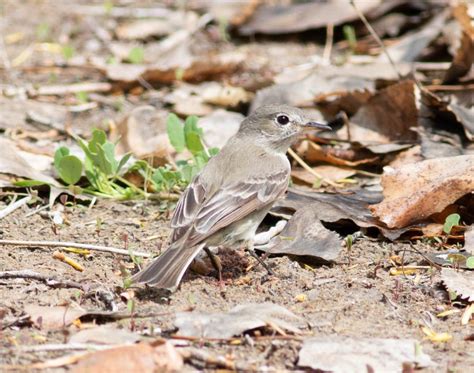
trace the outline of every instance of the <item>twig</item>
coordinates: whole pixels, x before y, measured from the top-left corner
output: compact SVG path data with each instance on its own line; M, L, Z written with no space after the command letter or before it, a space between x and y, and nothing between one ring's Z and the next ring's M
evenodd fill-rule
M29 202L32 198L31 196L28 196L24 198L19 200L20 201L15 201L15 200L11 203L4 209L0 211L0 219L1 219L5 217L17 209L23 206Z
M395 64L388 52L383 42L368 21L364 14L363 14L355 3L355 0L349 0L350 3L356 12L358 16L364 24L370 33L374 38L381 48L392 66L395 72L401 81L402 77Z
M160 192L158 193L152 193L148 195L148 199L155 200L159 200L178 201L180 197L180 195L179 194L168 192Z
M309 172L317 178L330 185L334 187L339 187L339 185L335 183L330 180L324 178L301 159L291 148L287 151L295 160L298 164L300 164L303 168Z
M82 92L109 92L112 88L112 84L105 82L86 82L82 83L79 83L67 85L42 86L35 89L28 89L28 96L55 95L61 95L72 94Z
M330 61L333 43L334 28L334 24L330 23L327 25L326 32L326 38L325 45L323 53L323 61L328 62L326 63L330 64Z
M340 111L340 115L343 121L346 126L347 132L347 139L351 144L352 140L350 126L351 128L349 119L347 115L343 110L341 113Z
M467 91L473 89L474 89L474 84L467 84L463 85L425 85L424 88L430 91Z
M22 270L20 271L6 271L0 272L0 279L14 279L18 278L27 279L32 279L42 281L48 285L54 287L63 287L72 288L83 289L83 285L77 282L68 280L59 280L52 276L43 275L32 270Z
M3 37L4 33L2 32L0 35L0 53L3 65L9 74L10 73L11 65L11 63L8 56L7 51L5 47L5 42Z
M210 365L219 367L234 371L250 371L254 370L247 366L243 366L235 362L230 360L224 356L217 355L211 354L205 351L192 348L187 348L180 351L181 356L182 354L183 359L189 363L195 360L205 363L206 367Z
M14 348L8 349L1 349L0 354L8 354L21 352L24 353L47 352L52 351L59 351L82 350L100 350L109 349L118 346L116 345L103 345L99 344L77 343L70 343L66 344L51 344L24 346L18 346Z
M130 251L122 249L111 247L96 245L62 241L37 241L15 240L0 240L0 245L4 245L27 246L32 247L36 246L41 247L71 247L91 250L92 251L96 251L107 252L124 255L128 256L131 255L142 257L151 257L152 254L142 252L134 251Z

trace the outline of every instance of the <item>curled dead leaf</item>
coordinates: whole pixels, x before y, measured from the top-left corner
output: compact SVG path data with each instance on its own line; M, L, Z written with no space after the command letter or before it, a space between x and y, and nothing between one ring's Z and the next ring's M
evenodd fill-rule
M465 156L449 157L426 160L421 162L405 165L397 169L386 168L382 180L384 199L381 203L370 206L371 212L390 228L400 228L428 218L433 214L443 211L446 207L465 195L471 193L474 189L474 155L466 155Z
M173 372L180 371L183 366L183 360L181 356L173 346L168 342L159 341L157 344L147 344L143 343L130 346L122 346L101 351L91 353L82 358L76 366L70 371L74 373L99 372L105 373L126 372Z

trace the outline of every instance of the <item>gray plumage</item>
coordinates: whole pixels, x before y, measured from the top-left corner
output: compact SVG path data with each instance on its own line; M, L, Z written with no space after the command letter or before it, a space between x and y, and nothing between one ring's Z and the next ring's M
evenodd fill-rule
M170 247L146 268L135 275L132 280L137 283L144 283L161 288L175 290L186 270L200 250L205 247L222 245L231 246L251 242L257 228L274 202L285 194L288 184L291 170L289 162L285 154L288 148L305 127L327 128L327 126L307 121L301 110L283 105L268 105L258 109L241 123L239 131L203 169L194 179L181 196L173 215L171 223ZM283 116L287 117L289 123L279 124L287 120Z

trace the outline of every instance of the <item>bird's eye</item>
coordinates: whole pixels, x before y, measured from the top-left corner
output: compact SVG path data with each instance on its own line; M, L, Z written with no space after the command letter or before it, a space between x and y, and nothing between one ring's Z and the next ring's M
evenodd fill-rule
M285 125L289 123L290 121L289 117L286 115L281 114L276 117L276 119L277 123L281 125Z

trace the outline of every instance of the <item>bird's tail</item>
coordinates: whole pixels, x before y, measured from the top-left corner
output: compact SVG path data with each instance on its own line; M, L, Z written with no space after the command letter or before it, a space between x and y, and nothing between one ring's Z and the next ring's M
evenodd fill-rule
M152 286L173 291L177 288L186 270L200 250L204 247L204 243L196 246L187 248L180 246L170 247L149 265L139 272L132 277L132 283L143 283Z

